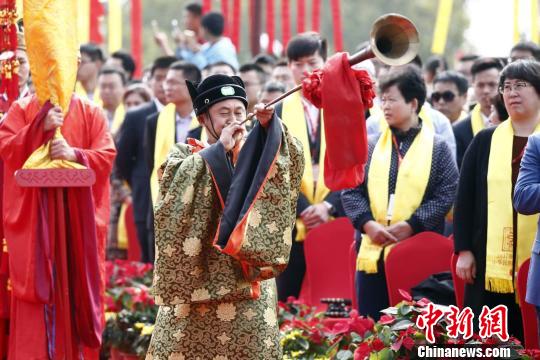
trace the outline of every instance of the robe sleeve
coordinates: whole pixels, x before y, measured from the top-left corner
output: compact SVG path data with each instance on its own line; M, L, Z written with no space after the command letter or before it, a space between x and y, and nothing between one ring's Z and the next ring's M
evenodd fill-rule
M32 123L31 119L27 119L27 115L20 100L13 103L8 112L3 119L0 125L0 155L11 168L17 169L22 167L32 152L42 145L42 137L35 134L38 129L37 124ZM27 98L21 101L29 101Z
M239 222L228 241L228 246L222 250L241 262L245 277L249 281L259 281L275 277L281 273L287 266L292 242L292 231L296 217L296 207L304 165L304 160L301 143L291 135L283 125L281 146L274 162L254 201L243 220Z
M232 295L242 277L241 266L227 256L219 253L212 245L221 212L221 205L210 173L203 158L198 154L192 154L190 147L183 144L177 144L168 155L166 162L159 168L159 194L154 208L155 250L155 265L152 292L158 305L215 300L223 298L218 292L220 286L228 289L228 295ZM242 298L250 299L249 288ZM237 300L242 296L235 294Z
M89 143L87 147L76 149L85 155L88 161L90 169L93 169L96 175L96 181L92 188L96 213L96 224L98 228L99 237L104 236L103 231L106 231L109 220L109 180L116 152L114 142L108 129L104 114L98 107L87 105L86 114L77 114L77 116L86 116L87 118Z

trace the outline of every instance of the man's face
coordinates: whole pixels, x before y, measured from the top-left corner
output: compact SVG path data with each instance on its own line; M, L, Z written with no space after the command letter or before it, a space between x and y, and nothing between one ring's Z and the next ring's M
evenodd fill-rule
M324 61L317 51L315 54L309 56L305 56L298 59L289 61L289 68L291 69L294 81L296 85L299 85L306 76L305 73L309 73L315 70L323 67Z
M207 76L215 75L217 74L221 74L229 76L233 76L237 74L233 70L230 66L227 65L219 64L217 65L212 65L210 69Z
M287 89L292 89L295 85L295 81L294 83L293 75L291 69L287 66L276 66L273 70L271 77L273 82L274 81L279 82L285 85Z
M120 75L115 73L109 74L101 74L98 79L98 85L99 91L104 108L110 110L115 110L118 106L121 103L124 91L124 87Z
M127 79L131 77L131 74L127 73L123 67L122 62L120 59L112 57L109 57L105 63L106 66L110 66L115 68L125 73Z
M174 103L175 105L179 105L191 100L191 98L188 90L182 70L176 70L170 69L167 73L163 86L165 93L165 97L168 103Z
M468 60L466 61L459 61L456 65L455 70L460 73L464 75L467 79L470 85L472 82L472 78L471 69L474 62L473 60Z
M197 16L192 13L188 11L184 10L183 15L183 23L184 29L194 31L196 34L199 30L201 21L201 17Z
M199 120L205 127L212 143L216 142L218 139L214 139L214 130L219 139L223 128L235 122L238 123L242 122L246 117L246 109L243 102L237 99L228 99L213 105L209 108L208 112L200 116L199 115Z
M534 56L530 51L524 50L515 50L511 52L509 62L513 62L517 60L535 60Z
M269 91L265 91L263 92L262 92L258 100L259 103L262 103L267 104L278 97L283 94L283 93L279 91L275 91L267 92Z
M91 79L96 77L99 71L101 63L98 61L92 61L89 55L85 53L81 53L81 60L78 71L77 76L77 81L87 81Z
M30 68L28 58L26 51L25 51L18 49L16 51L16 56L19 63L18 76L18 84L20 88L26 85L29 79L30 72Z
M262 84L258 73L254 69L249 71L240 73L240 77L244 83L249 105L254 106L257 102L258 95L262 88Z
M497 90L499 78L499 70L495 68L491 68L480 72L476 74L473 80L473 86L475 97L478 102L481 106L481 108L486 110L486 112L490 110L491 104L491 99L497 94Z
M458 120L463 109L466 99L466 94L460 95L456 84L452 82L436 82L433 89L432 98L433 107L437 110L441 112L449 118L452 123Z
M150 88L151 88L154 95L160 103L165 104L167 103L163 86L164 81L167 75L168 69L166 68L156 68L153 74L150 78L149 83Z

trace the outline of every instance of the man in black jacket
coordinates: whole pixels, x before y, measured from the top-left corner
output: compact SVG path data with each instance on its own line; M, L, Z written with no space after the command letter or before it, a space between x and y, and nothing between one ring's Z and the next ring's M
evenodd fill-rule
M481 130L491 125L488 118L491 112L491 100L497 93L499 74L502 69L502 65L497 59L489 58L480 58L474 62L471 71L473 82L474 95L477 103L471 112L469 116L453 125L453 129L456 142L457 161L458 167L461 167L462 160L467 149L474 136Z
M150 208L149 180L150 174L144 155L143 139L147 118L161 109L166 102L162 85L169 67L177 58L167 56L156 59L151 69L151 75L149 83L155 95L152 101L128 112L120 129L117 141L117 148L116 167L121 178L127 181L132 191L132 197L135 223L141 250L141 261L150 263L148 235L146 224L147 215Z
M163 149L163 144L170 144L171 148L176 143L184 143L187 138L201 139L202 128L194 117L193 106L189 92L186 86L185 80L198 84L201 80L201 72L194 64L183 61L177 61L170 65L164 82L165 96L168 105L160 112L151 115L147 119L144 137L144 157L150 173L150 210L147 215L146 222L148 233L148 240L150 247L149 253L150 261L154 260L153 221L153 203L158 195L152 192L157 191L157 179L156 172L159 167L166 159L165 152L161 160L158 160ZM166 140L158 135L158 124L162 121L173 122L174 129Z

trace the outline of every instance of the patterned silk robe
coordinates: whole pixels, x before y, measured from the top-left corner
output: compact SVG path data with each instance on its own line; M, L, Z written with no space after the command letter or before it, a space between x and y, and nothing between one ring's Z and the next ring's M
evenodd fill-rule
M160 306L147 358L157 360L185 359L218 360L281 359L277 318L277 299L274 279L287 265L291 244L291 232L294 225L296 205L304 164L301 144L287 132L276 115L266 130L257 124L247 138L234 169L220 142L205 148L194 143L190 145L177 144L161 167L160 194L155 209L156 256L153 290L156 302Z

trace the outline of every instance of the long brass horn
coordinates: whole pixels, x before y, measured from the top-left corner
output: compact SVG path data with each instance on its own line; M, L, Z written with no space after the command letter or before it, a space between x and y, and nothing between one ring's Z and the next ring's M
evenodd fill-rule
M393 66L403 65L412 61L417 54L419 49L419 37L418 32L413 22L402 15L390 13L392 14L386 14L378 18L373 24L370 36L370 44L365 48L349 57L349 63L353 65L365 60L375 57L386 64Z
M414 59L418 52L419 48L419 37L418 32L413 22L403 15L393 13L389 13L381 16L373 23L370 38L370 44L358 52L348 57L348 61L351 66L374 57L388 65L395 66L407 64ZM266 108L279 102L288 96L302 88L303 86L299 85L265 105ZM255 114L249 114L242 124L252 119Z

